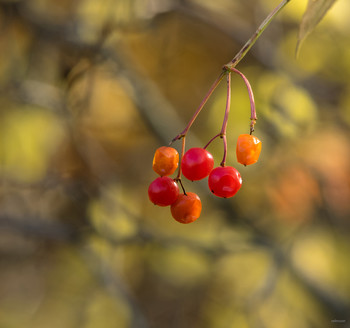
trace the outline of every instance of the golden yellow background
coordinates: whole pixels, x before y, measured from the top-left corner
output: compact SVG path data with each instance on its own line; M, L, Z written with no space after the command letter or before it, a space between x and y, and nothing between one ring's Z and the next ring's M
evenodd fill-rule
M147 188L156 175L151 168L155 148L166 144L181 132L224 65L228 63L278 2L270 0L228 1L168 0L35 0L21 1L1 0L0 5L0 328L7 328L227 328L266 327L271 328L346 327L350 322L350 45L350 2L339 0L305 42L296 60L295 53L299 24L307 1L292 0L271 24L238 67L248 78L255 94L258 118L255 134L263 143L260 161L252 166L244 167L235 160L235 143L238 135L249 131L249 100L245 86L239 76L233 76L231 113L228 124L228 163L241 171L243 186L233 199L219 199L211 194L205 181L192 183L184 180L186 190L198 193L203 203L202 216L194 224L182 225L172 219L169 209L155 206L148 201ZM187 138L187 147L202 147L220 130L225 108L225 86L223 82L197 119ZM209 148L219 166L223 150L221 139L216 139ZM331 320L347 320L341 324ZM180 150L181 142L173 144Z

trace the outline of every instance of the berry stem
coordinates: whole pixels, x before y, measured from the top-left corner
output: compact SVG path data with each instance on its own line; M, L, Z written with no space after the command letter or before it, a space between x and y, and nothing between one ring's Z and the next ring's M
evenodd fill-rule
M221 133L222 132L219 133L210 139L209 142L202 148L206 149L211 143L213 141L217 138L222 136Z
M186 136L183 136L182 140L181 153L179 161L180 165L179 166L179 170L178 170L176 178L173 180L177 181L181 181L181 162L183 155L184 157L185 150L186 140ZM183 189L182 183L180 183L182 188Z
M248 52L258 39L266 28L277 14L279 13L290 0L284 0L280 2L280 3L265 19L257 29L251 37L240 50L235 56L228 64L224 65L224 70L230 70L233 68L237 66L237 65L243 58Z
M178 173L175 179L177 181L181 181L181 162L185 152L185 144L186 136L183 136L182 139L182 146L181 153L179 161L180 165L179 166Z
M224 152L222 162L219 164L224 167L226 162L227 150L227 143L226 134L228 118L230 110L231 96L231 73L230 71L227 75L227 94L226 103L225 114L220 134L224 144Z
M226 134L222 136L224 147L224 152L222 162L221 161L220 166L225 167L227 154L227 141Z
M186 138L187 137L183 136L182 141L182 145L181 154L179 160L180 166L179 164L178 173L175 179L173 180L178 183L179 183L183 191L184 195L187 195L184 187L182 183L181 176L181 161L183 157L185 150L185 142Z
M181 178L177 179L174 180L179 183L182 189L183 193L183 194L187 196L187 194L183 185L182 182Z
M236 68L232 67L231 69L230 67L230 71L234 72L240 76L241 76L245 83L248 91L251 109L251 114L250 121L251 119L250 129L250 133L251 135L254 130L254 126L256 122L257 118L256 111L254 96L251 85L250 84L248 80L243 73L242 73L238 70Z
M223 69L218 78L214 82L207 93L192 117L183 131L173 138L169 145L178 140L185 137L193 123L216 88L224 77L224 76L233 71L241 76L245 82L248 89L251 106L251 114L250 135L254 131L254 127L256 119L256 116L254 99L251 87L247 79L242 73L235 69L237 65L244 57L255 43L269 24L270 24L273 19L284 7L291 0L282 0L278 6L267 16L254 33L251 37L240 50L230 62L223 66ZM220 136L225 139L221 132L212 138L204 148L205 148L216 138ZM181 173L180 169L179 171L180 175ZM226 114L225 117L227 119ZM222 163L224 164L224 160Z
M188 123L184 130L173 139L170 143L171 144L177 140L178 140L185 137L186 136L188 131L201 111L213 92L227 73L226 71L223 71L219 76L214 82L207 93L197 109L191 119Z
M205 149L209 146L212 141L219 137L223 139L224 139L224 156L223 160L220 165L224 166L225 165L227 149L226 137L226 133L228 118L230 109L231 95L231 72L228 72L227 77L227 96L226 103L225 114L221 130L218 134L211 138L204 148Z
M225 114L221 130L220 134L222 135L220 136L226 135L226 133L228 118L230 109L231 97L231 73L230 71L227 75L227 94L226 103Z

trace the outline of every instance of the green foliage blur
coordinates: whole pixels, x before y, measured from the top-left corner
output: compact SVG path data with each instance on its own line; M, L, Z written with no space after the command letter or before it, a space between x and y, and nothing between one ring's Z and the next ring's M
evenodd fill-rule
M203 202L202 216L194 223L183 226L171 218L169 208L156 207L148 201L147 186L157 175L151 170L154 151L181 132L224 65L230 61L267 15L279 2L274 0L225 1L171 0L0 0L0 328L7 328L256 328L350 327L350 53L350 2L338 0L303 45L296 60L295 55L299 26L307 1L292 0L271 24L238 67L250 81L255 95L258 119L254 133L263 143L259 163L245 167L238 164L235 157L235 143L240 134L249 132L250 107L246 88L239 76L233 76L231 113L228 123L228 163L241 171L243 186L233 199L218 199L209 192L206 182L183 181L186 190L196 192ZM220 130L225 108L226 88L223 82L212 96L188 134L186 145L202 147ZM208 147L218 166L224 152L221 139L217 139ZM173 145L180 151L181 141Z

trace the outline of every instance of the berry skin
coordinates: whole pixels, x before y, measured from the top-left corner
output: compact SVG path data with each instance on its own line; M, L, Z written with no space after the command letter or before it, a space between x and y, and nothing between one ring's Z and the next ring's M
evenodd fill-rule
M171 147L162 146L157 149L154 156L153 161L153 170L158 174L161 176L166 176L170 175L174 173L178 166L179 160L179 155L176 149L175 149Z
M200 148L190 148L184 155L181 162L181 167L183 175L188 179L192 181L197 180L201 180L209 175L214 166L214 161L213 157L206 149Z
M169 206L177 200L179 193L179 189L177 183L172 179L168 177L158 177L151 183L148 189L148 194L150 201L156 205L163 206Z
M228 198L234 196L241 187L242 183L242 179L240 174L234 167L228 166L223 167L219 166L211 171L208 180L208 184L210 189L213 194L219 197Z
M184 194L180 194L175 202L171 206L171 213L174 219L179 222L185 224L191 223L198 219L201 213L202 206L201 201L197 194L190 192Z
M238 137L236 149L237 161L242 164L244 165L248 165L253 164L257 162L261 151L262 144L260 140L254 136L252 135L247 134L243 134Z

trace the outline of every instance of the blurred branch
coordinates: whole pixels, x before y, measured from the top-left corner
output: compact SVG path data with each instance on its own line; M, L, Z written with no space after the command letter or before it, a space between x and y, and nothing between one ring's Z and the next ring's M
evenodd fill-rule
M115 44L113 48L105 48L104 51L106 57L114 61L121 68L117 75L124 79L126 87L132 87L130 94L138 109L144 121L156 137L164 144L168 144L172 138L168 136L176 135L181 130L185 123L180 118L177 111L171 103L164 96L157 85L149 79L136 72L133 65L120 44ZM194 143L200 143L194 133L191 137Z
M128 291L127 285L115 271L110 266L110 265L89 248L83 248L81 252L83 258L84 258L90 269L95 275L112 297L117 299L122 297L129 307L132 313L130 319L131 321L130 328L146 328L150 327L148 323L146 318L142 312L139 306L129 290Z
M328 290L322 287L316 282L312 279L308 277L301 270L295 266L289 258L284 258L285 263L292 274L295 280L302 286L314 297L316 301L323 305L325 309L331 313L339 318L344 319L350 320L350 305L349 301L343 300L337 295L335 291Z
M64 95L62 90L50 84L39 81L33 80L24 80L20 85L16 85L13 89L9 90L13 97L23 103L27 103L45 108L47 108L59 113L63 111L64 105ZM40 90L40 93L37 91Z
M248 301L246 305L248 312L252 310L272 294L277 283L280 271L285 267L302 287L330 312L342 318L346 318L350 311L350 305L343 301L338 296L332 296L329 291L325 290L314 281L303 274L298 268L293 265L289 256L286 252L282 250L280 245L276 245L271 244L264 247L272 256L274 261L268 273L262 286ZM220 243L211 246L205 245L195 241L176 237L163 236L159 233L149 230L143 227L138 234L128 238L118 240L108 232L97 232L103 238L116 247L124 246L128 244L134 244L155 243L165 247L180 245L202 252L214 259L229 254L254 251L258 247L263 246L254 239L248 240L246 244L241 241L233 242L227 246Z
M258 247L262 247L272 255L273 262L262 286L248 301L247 305L247 309L252 309L271 295L278 281L279 274L283 268L286 268L292 275L305 289L311 295L328 310L338 316L344 318L350 313L350 305L340 299L339 297L330 295L329 291L325 290L314 281L303 274L302 271L293 264L289 253L291 249L284 249L284 247L270 240L260 239L258 234L251 239L247 240L238 240L227 245L218 242L217 244L208 246L194 241L176 237L163 236L153 229L149 229L141 224L138 234L123 240L118 240L107 231L103 232L101 236L114 246L119 247L131 243L133 244L153 242L163 246L172 246L180 245L203 252L210 257L215 258L230 254L253 251ZM123 210L127 212L128 216L140 223L141 219L133 214L124 207Z
M182 14L189 16L206 24L211 26L239 44L244 44L249 37L252 29L255 28L245 20L238 16L232 19L232 15L228 15L226 11L221 15L214 14L203 6L186 1L185 1L174 9ZM276 53L276 43L269 42L269 47L264 47L254 48L250 50L250 53L254 58L265 66L271 69L276 67L276 62L274 54ZM260 42L268 42L265 37ZM276 22L277 24L281 24L280 22Z
M0 229L9 229L17 233L32 237L38 237L44 239L58 241L72 242L76 240L77 235L74 229L68 225L63 223L51 220L52 221L46 221L46 220L28 217L21 219L16 219L12 217L2 215L0 218Z
M93 229L77 231L69 225L57 221L50 218L46 220L26 217L19 219L6 216L0 216L0 228L9 229L27 236L34 236L44 239L73 242L83 232L99 235L112 245L118 247L130 244L138 244L155 243L163 247L175 246L180 245L199 251L215 259L223 255L254 250L258 247L263 247L272 255L274 262L270 269L260 290L252 297L248 306L252 308L257 304L263 302L273 291L278 280L278 274L282 268L286 267L297 281L323 306L342 318L346 318L350 312L349 304L336 295L322 288L314 281L308 277L291 262L289 255L284 246L274 240L272 234L259 227L255 222L255 218L246 218L241 216L239 221L235 220L236 212L233 204L215 199L215 205L225 213L228 223L243 227L254 236L249 240L232 240L227 245L219 241L213 245L208 245L192 240L162 235L159 231L152 230L142 223L142 218L136 217L129 211L122 207L129 217L137 222L139 230L135 235L122 239L117 239L109 230L101 232ZM133 64L125 54L120 44L109 46L104 44L113 27L107 22L97 43L89 44L82 42L77 35L74 24L56 26L40 19L24 7L20 1L12 5L29 25L36 30L37 35L45 34L49 39L65 43L70 46L72 52L76 52L78 57L83 55L91 58L92 62L109 59L117 63L119 70L116 74L125 81L125 87L130 89L130 94L144 120L157 138L165 144L169 142L169 137L177 134L184 125L173 105L168 101L154 82L141 75L134 70ZM85 253L84 255L99 279L112 295L122 294L134 313L132 326L136 328L149 327L147 322L124 282L117 277L111 268L95 254ZM64 95L57 89L45 84L29 80L22 83L21 88L17 90L20 100L33 103L50 108L65 108ZM75 138L75 145L83 161L93 174L97 182L96 188L108 179L103 170L93 168L84 148L84 144ZM232 32L227 32L232 28L222 27L212 15L205 19L205 10L198 10L183 4L180 9L216 25L237 39L237 28ZM94 152L106 162L110 159L104 150L98 143L91 140L91 144L94 148ZM262 57L265 65L274 65L268 48ZM39 97L35 94L38 89L43 90L46 98ZM194 143L199 143L195 136L191 136ZM89 92L87 92L86 98L88 103Z
M267 273L263 283L260 287L249 299L246 305L247 311L251 313L255 311L257 306L265 301L273 292L278 282L278 278L282 268L283 259L281 253L274 250L272 258L272 263Z

